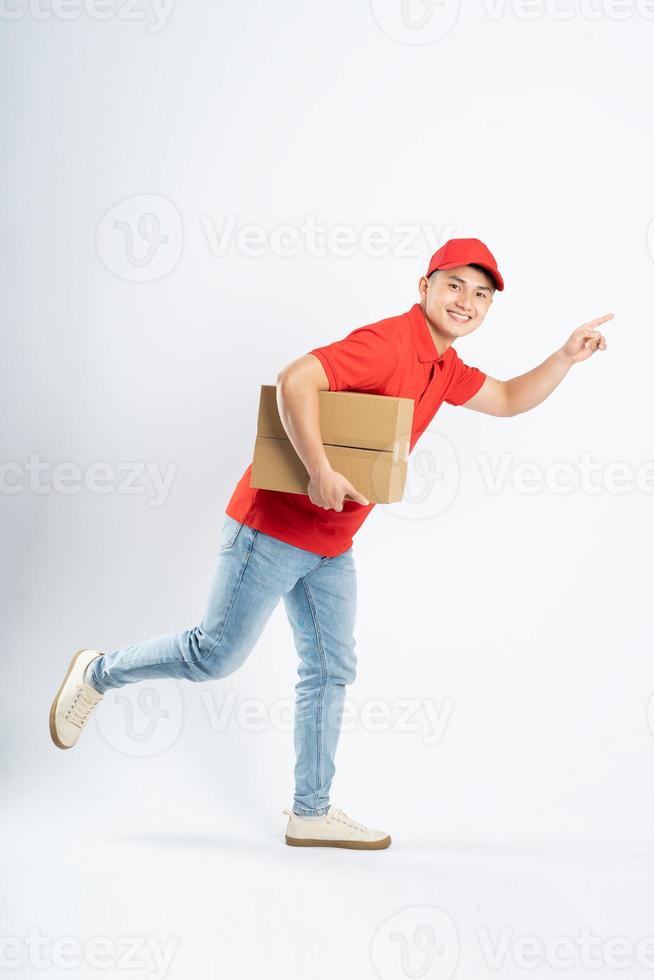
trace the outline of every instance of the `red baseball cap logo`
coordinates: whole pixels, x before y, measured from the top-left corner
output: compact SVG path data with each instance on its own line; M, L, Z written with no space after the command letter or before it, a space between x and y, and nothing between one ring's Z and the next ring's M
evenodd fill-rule
M504 281L498 269L496 260L485 244L476 238L460 238L449 240L432 255L426 275L428 276L437 269L449 269L464 265L477 264L486 269L493 279L499 292L504 289Z

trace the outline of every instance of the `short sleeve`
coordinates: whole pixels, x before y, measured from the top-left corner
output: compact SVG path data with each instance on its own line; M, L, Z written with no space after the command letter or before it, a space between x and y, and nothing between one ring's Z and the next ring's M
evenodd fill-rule
M486 378L487 374L476 367L467 366L455 352L456 357L454 370L444 400L451 405L462 405L474 396L482 386Z
M394 371L398 360L398 351L393 341L378 329L371 327L359 327L340 340L308 351L319 359L325 370L332 391L341 391L352 390L373 393L378 392L390 378Z

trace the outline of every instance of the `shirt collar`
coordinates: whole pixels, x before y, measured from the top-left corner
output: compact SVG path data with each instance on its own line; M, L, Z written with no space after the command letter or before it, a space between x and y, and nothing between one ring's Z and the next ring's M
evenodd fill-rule
M416 302L407 313L411 324L416 351L421 362L430 362L437 361L442 365L447 354L447 350L442 354L439 353L425 319L425 315L421 305Z

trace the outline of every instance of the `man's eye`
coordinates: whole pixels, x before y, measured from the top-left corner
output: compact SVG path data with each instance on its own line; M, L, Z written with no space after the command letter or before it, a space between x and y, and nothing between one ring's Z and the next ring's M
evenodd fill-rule
M458 284L452 283L451 285L450 283L452 289L457 289L459 288Z

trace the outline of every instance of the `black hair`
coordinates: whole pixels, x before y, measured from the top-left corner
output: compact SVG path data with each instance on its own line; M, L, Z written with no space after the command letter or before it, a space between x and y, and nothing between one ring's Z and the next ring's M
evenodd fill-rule
M495 292L497 287L495 280L491 273L484 267L478 264L474 263L468 263L469 267L486 274L490 278L493 292ZM444 270L434 269L427 278L429 278L439 271L448 271Z

